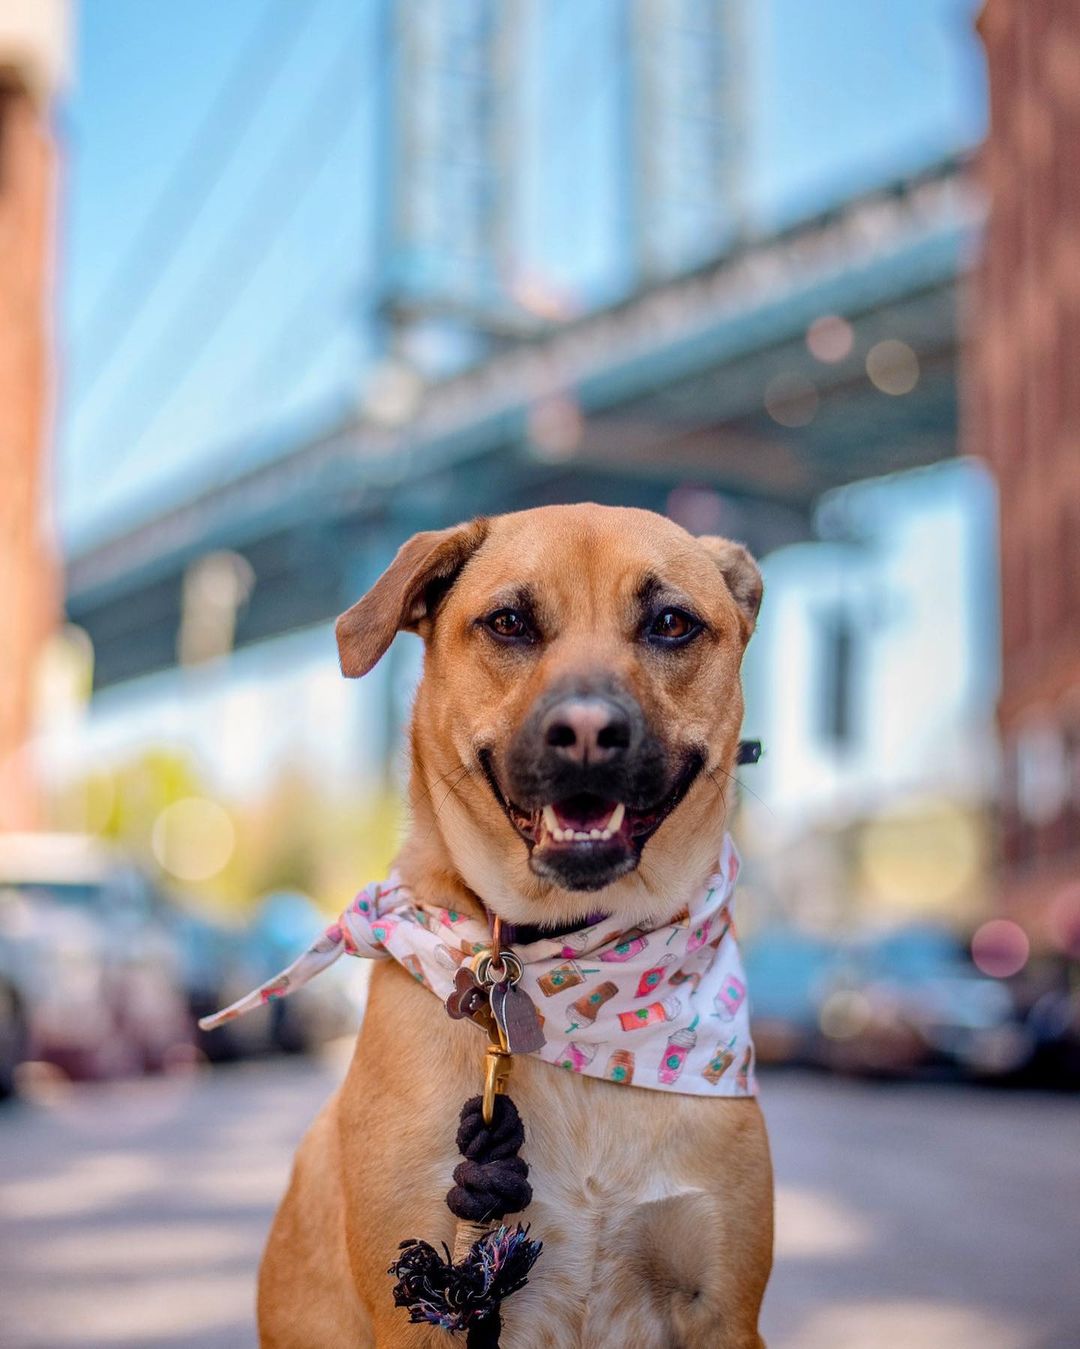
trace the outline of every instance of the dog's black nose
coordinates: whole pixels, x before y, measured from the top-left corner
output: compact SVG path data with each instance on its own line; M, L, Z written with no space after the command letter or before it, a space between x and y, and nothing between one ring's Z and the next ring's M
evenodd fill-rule
M628 750L633 737L630 716L619 705L603 696L569 696L551 707L543 717L540 729L543 743L567 761L583 765L606 763L616 760Z

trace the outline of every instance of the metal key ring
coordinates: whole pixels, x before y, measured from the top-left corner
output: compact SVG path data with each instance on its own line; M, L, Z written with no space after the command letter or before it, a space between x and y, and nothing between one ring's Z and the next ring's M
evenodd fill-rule
M500 960L497 966L490 951L484 952L477 958L474 971L477 982L484 986L490 987L505 981L516 986L523 974L523 964L519 957L511 951L504 949L500 952Z

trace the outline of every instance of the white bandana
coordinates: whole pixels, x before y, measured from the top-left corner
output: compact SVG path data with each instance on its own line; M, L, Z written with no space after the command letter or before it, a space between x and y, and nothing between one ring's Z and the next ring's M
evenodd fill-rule
M535 1054L556 1067L613 1082L689 1095L748 1096L756 1093L745 979L731 916L731 902L740 862L730 837L725 835L718 868L689 907L664 926L651 930L618 928L613 918L604 918L570 934L511 947L524 966L520 985L539 1010L547 1043ZM203 1030L213 1028L293 991L345 954L394 959L443 1001L453 992L455 971L469 958L490 948L491 936L485 921L453 910L418 903L395 872L388 881L369 884L309 950L279 975L222 1011L199 1022Z

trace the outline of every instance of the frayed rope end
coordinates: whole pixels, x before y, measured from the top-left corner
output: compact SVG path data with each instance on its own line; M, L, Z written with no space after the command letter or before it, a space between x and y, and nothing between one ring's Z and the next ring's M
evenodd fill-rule
M453 1333L468 1329L497 1314L500 1302L527 1284L529 1272L542 1251L542 1242L528 1238L529 1227L495 1227L473 1243L466 1258L455 1265L445 1244L441 1254L427 1242L413 1238L400 1244L402 1253L387 1272L398 1280L393 1290L395 1305L408 1309L412 1323L428 1323Z

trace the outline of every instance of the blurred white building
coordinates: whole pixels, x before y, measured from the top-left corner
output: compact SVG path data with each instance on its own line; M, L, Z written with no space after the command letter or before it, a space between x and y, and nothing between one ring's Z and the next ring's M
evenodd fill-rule
M946 884L956 859L943 861L940 850L964 852L965 887L976 878L966 873L982 849L980 820L997 780L993 713L998 684L996 568L993 553L995 502L990 478L977 464L961 461L845 489L823 502L818 524L833 541L793 546L764 559L766 600L746 661L747 735L761 738L766 752L759 766L744 770L744 825L775 891L786 895L786 906L833 918L854 891L881 889L878 865L882 850L923 853L927 865L906 869L893 894L877 896L894 908L918 910L958 898L962 888ZM937 864L942 883L925 874Z

